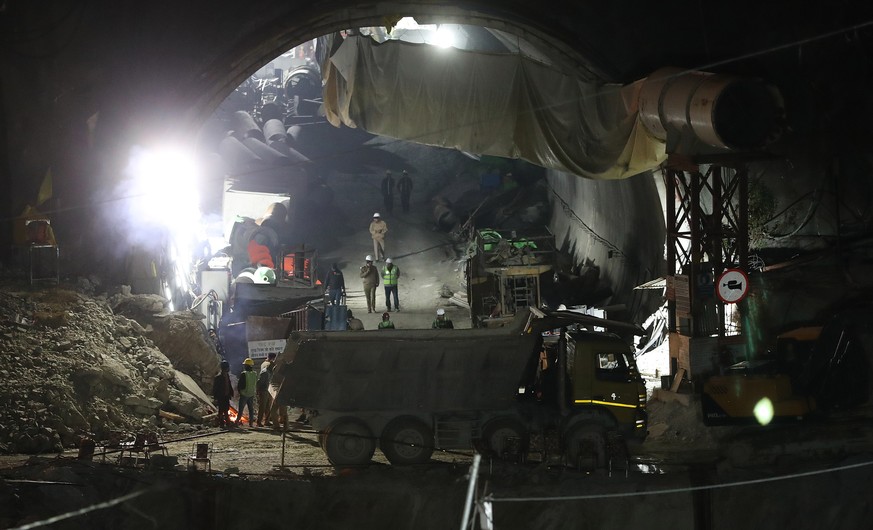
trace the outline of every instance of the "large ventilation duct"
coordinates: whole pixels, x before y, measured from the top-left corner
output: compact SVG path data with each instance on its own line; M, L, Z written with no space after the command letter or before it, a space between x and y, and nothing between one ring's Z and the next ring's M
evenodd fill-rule
M639 99L639 116L646 129L657 138L668 142L668 152L673 151L674 137L679 141L685 141L689 132L697 139L710 146L735 150L750 150L759 149L773 142L781 135L784 121L784 106L779 91L758 79L684 70L677 68L664 68L658 70L642 82Z

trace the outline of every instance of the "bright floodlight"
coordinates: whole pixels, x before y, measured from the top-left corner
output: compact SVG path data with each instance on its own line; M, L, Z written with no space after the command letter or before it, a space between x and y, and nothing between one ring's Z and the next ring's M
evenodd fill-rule
M774 416L774 410L773 405L770 399L766 397L764 397L756 404L753 410L754 416L761 425L768 425L772 420Z
M131 241L141 241L151 246L159 243L152 228L160 226L166 238L164 250L173 266L172 274L167 277L167 290L184 290L188 287L187 270L193 258L193 244L201 239L201 218L198 193L199 169L192 154L179 149L170 148L148 149L140 148L132 151L126 173L128 179L124 189L124 194L129 206L127 224Z
M133 180L129 195L132 202L133 214L141 221L150 222L170 228L177 226L190 226L191 221L199 221L199 196L197 188L198 170L193 156L180 150L165 148L153 150L138 150L132 154L128 171Z
M446 48L454 46L456 41L456 35L454 30L450 27L444 26L440 26L435 33L434 37L433 44L440 47Z

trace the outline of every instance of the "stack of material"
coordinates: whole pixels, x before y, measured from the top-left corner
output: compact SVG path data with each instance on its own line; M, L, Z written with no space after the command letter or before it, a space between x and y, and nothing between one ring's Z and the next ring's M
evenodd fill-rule
M470 305L467 297L467 293L459 291L454 293L448 300L449 303L465 309L470 309Z

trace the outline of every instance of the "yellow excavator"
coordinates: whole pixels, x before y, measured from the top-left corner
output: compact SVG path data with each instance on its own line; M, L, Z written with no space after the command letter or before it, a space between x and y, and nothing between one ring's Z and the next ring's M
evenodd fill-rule
M796 421L811 417L831 415L871 405L870 384L873 378L873 309L862 309L838 314L823 326L806 326L795 328L778 335L774 353L760 359L740 362L732 366L723 374L710 376L704 383L701 399L704 423L710 425Z

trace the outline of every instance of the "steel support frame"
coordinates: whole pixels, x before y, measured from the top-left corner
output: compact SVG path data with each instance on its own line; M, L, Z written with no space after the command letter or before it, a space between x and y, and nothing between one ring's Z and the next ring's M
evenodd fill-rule
M668 163L663 172L667 196L667 259L668 273L672 278L679 274L688 274L691 287L691 315L697 315L694 292L700 263L712 264L714 280L727 268L737 268L746 269L748 261L748 170L742 165L735 168L712 164L702 173L699 165L687 163L674 165ZM716 332L720 338L724 336L725 304L717 300L718 319ZM670 332L677 332L675 298L667 302L670 315Z

